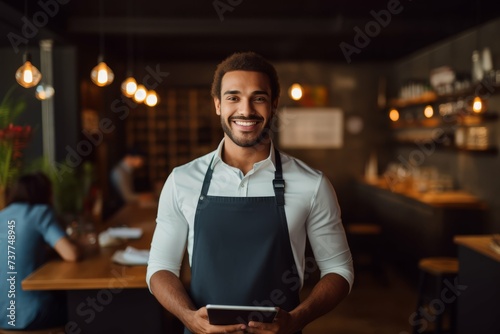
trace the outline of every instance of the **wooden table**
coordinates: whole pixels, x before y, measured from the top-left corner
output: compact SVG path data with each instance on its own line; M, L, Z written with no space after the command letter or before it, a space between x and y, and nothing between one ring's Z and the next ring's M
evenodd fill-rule
M105 333L158 333L165 332L165 313L163 309L149 291L145 280L146 274L146 266L126 266L118 264L112 262L111 258L115 251L130 246L140 249L149 249L155 226L157 208L153 206L143 207L136 205L129 205L121 210L102 226L100 231L113 226L126 225L130 227L139 227L143 229L143 234L140 239L126 241L117 246L98 249L94 254L87 254L83 260L75 263L54 260L45 264L22 281L22 288L26 290L66 290L68 298L68 311L69 321L66 327L66 333L90 333L94 334Z
M65 290L110 288L118 285L127 288L148 288L145 280L146 266L125 266L113 263L111 258L115 251L130 246L140 249L149 249L155 226L157 207L141 207L137 205L131 205L124 208L103 225L100 229L105 229L113 226L126 225L130 227L138 227L144 230L141 239L129 240L118 246L100 248L97 254L87 254L83 260L78 262L67 262L60 260L51 261L40 268L22 281L22 288L26 290Z
M500 333L500 307L498 306L500 301L500 253L498 253L491 248L492 235L476 235L472 236L458 236L453 239L458 246L459 269L457 294L458 296L458 309L457 326L459 334L467 334L472 333L479 334Z

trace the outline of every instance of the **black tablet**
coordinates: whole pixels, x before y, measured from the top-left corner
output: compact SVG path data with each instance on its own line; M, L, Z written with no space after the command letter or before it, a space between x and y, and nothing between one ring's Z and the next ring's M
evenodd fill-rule
M278 307L246 306L220 305L209 304L206 306L208 313L209 322L213 325L220 325L245 324L251 321L269 323L273 321L278 312Z

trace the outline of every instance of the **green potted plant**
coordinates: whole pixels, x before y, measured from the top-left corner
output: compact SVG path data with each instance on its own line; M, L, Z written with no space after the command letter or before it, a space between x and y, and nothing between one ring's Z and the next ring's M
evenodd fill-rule
M26 146L31 137L32 129L30 125L15 125L14 122L19 115L26 109L26 103L21 99L15 99L11 96L15 88L14 86L4 96L0 103L0 210L6 205L5 201L6 189L11 182L17 177L21 169L22 157L22 151Z

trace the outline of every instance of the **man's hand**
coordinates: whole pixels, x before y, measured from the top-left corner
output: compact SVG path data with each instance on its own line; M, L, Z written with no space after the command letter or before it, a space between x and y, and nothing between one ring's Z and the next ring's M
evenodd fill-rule
M227 325L222 326L220 325L211 325L208 320L208 313L206 307L203 307L196 311L193 311L187 318L186 327L188 327L191 332L199 334L218 333L232 333L241 334L245 333L247 326L243 324Z
M294 333L298 331L298 329L294 329L292 316L287 312L281 309L280 309L277 315L272 323L267 323L257 322L253 321L249 322L248 327L244 333L267 334L290 334Z

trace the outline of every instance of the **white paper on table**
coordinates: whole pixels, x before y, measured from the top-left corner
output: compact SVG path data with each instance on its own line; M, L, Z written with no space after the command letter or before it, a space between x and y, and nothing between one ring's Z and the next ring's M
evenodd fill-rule
M141 228L119 227L111 227L113 228L108 228L108 234L112 237L117 238L132 239L136 239L141 237L143 232Z
M149 250L140 250L130 246L129 246L124 250L119 250L114 253L112 258L113 262L125 265L147 265L149 257Z

